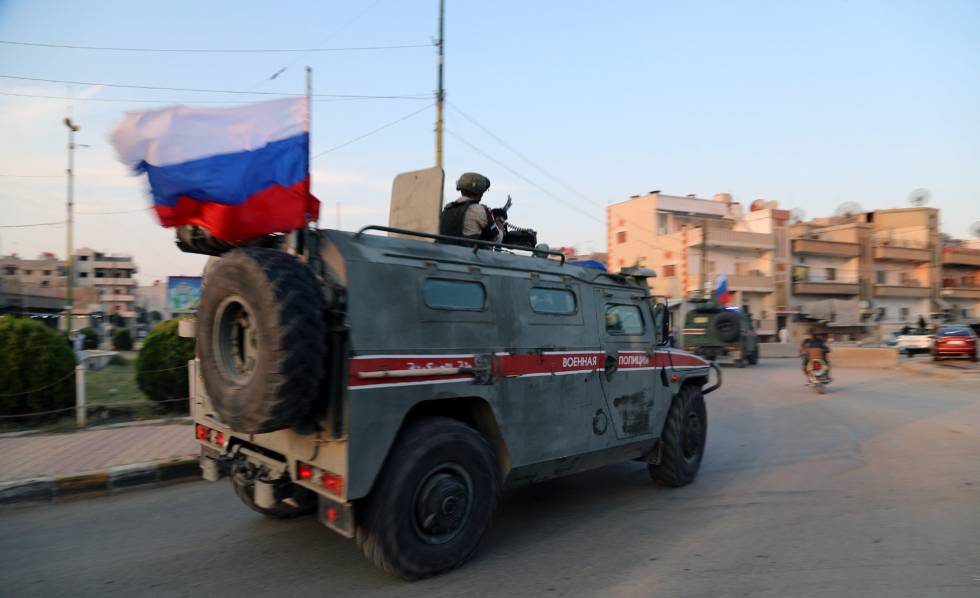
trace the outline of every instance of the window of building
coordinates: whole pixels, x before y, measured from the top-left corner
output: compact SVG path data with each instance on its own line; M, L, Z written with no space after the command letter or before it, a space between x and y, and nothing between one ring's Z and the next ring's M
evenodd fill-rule
M80 272L79 274L79 278L86 278L88 277L88 273L86 272Z
M27 269L22 272L26 275L30 275L32 274L32 270Z
M621 244L625 243L627 239L627 235L626 231L620 231L615 234L617 235L616 236L617 244Z
M902 271L904 272L900 272L900 285L907 286L914 285L915 281L913 277L907 272Z
M89 256L85 255L82 255L78 257L80 261L88 261Z
M961 317L965 319L970 317L969 316L969 310L965 308L961 308Z
M533 311L539 313L557 315L571 315L577 312L575 294L571 291L563 289L545 288L535 287L531 289L530 298L530 303Z
M665 250L664 253L664 258L667 259L672 259L673 257L673 252L668 250Z
M876 278L875 283L881 285L886 284L886 272L882 270L879 270L875 272Z
M5 269L5 274L11 276L16 274L18 269L14 266L6 266Z
M42 280L40 284L41 288L45 288L49 287L49 281L47 280Z
M669 218L668 214L664 213L658 213L657 216L657 232L659 235L668 234L668 226Z
M480 282L430 278L424 282L422 293L425 304L432 309L446 309L480 311L485 309L486 299L486 291Z
M605 319L606 323L606 329L609 334L624 335L638 335L643 334L644 328L642 315L639 308L634 305L609 305L606 309Z
M888 315L887 317L888 312L887 307L879 307L881 316L882 321L883 320L888 320Z
M837 272L836 268L825 268L825 279L828 281L835 281L837 278Z
M910 309L907 307L901 307L899 310L899 319L903 321L907 320L910 316Z
M675 277L676 265L674 264L670 264L668 265L664 265L663 270L663 277Z
M51 274L51 270L43 270L43 275L46 276L50 276Z
M795 282L807 282L809 279L809 268L806 266L798 265L794 265L792 269L792 280Z

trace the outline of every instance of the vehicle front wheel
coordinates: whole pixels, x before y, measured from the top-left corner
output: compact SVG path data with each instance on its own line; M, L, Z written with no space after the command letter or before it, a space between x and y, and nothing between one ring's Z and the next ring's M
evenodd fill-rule
M695 478L703 457L707 433L707 418L706 409L701 388L690 384L682 387L680 391L674 398L667 416L661 439L661 456L659 464L648 464L649 474L654 481L667 487L680 487L690 484Z
M291 484L286 487L285 496L271 507L267 508L257 506L254 501L255 472L248 467L238 464L233 464L229 476L236 493L243 503L251 509L268 517L279 519L287 519L313 513L316 509L317 499L315 493L304 488Z
M464 563L474 553L489 526L496 504L499 486L496 459L490 446L476 430L458 421L442 417L428 417L414 422L399 436L373 489L362 508L356 531L356 542L367 558L382 570L407 580L415 580L450 570Z

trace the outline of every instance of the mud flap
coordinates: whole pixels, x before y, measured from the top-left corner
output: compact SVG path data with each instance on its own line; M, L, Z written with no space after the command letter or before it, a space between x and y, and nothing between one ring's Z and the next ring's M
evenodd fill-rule
M213 482L221 479L222 475L222 467L218 460L203 453L199 461L202 472L203 479Z
M353 538L355 534L354 508L352 504L339 502L318 495L318 501L317 516L319 521L326 526L334 531L347 538Z

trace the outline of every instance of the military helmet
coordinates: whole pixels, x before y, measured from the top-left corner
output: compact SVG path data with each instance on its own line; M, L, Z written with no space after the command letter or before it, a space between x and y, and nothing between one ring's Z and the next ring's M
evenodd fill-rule
M482 175L477 173L468 172L461 175L457 182L456 187L457 190L481 197L490 187L490 183L489 179Z

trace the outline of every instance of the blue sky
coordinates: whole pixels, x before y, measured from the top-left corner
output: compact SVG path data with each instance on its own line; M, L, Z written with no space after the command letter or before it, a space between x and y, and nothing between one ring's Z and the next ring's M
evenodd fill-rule
M562 187L449 107L446 128L524 176L519 178L451 135L446 139L446 172L450 183L464 170L482 171L494 182L487 203L497 205L513 194L512 222L537 228L543 242L597 250L605 248L604 204L654 189L676 194L729 192L745 203L761 196L821 217L843 201L856 201L867 209L905 206L912 189L929 188L946 232L962 237L980 216L980 2L917 2L482 2L447 0L447 99L559 180ZM298 2L196 1L96 3L0 0L0 40L127 47L196 48L338 47L427 43L435 34L437 1ZM0 46L0 75L172 87L303 92L303 66L313 66L317 93L397 95L430 94L435 87L435 57L432 48L305 54L151 54ZM244 101L250 96L51 84L0 78L0 92L79 97L72 110L80 126L77 172L78 211L137 210L147 202L143 185L116 162L105 136L124 111L171 103ZM0 224L57 221L63 215L66 101L0 95L0 175L52 175L50 179L0 176ZM399 172L432 165L434 109L315 160L315 191L324 203L323 225L333 226L339 201L343 229L386 221L390 181ZM143 280L198 272L202 260L179 253L147 212L79 216L75 243L137 256ZM317 102L313 117L314 153L328 149L427 105L425 99ZM28 255L47 250L64 253L63 228L0 229L0 250ZM550 189L559 199L547 196L524 178ZM266 78L286 65L288 69L273 82Z

